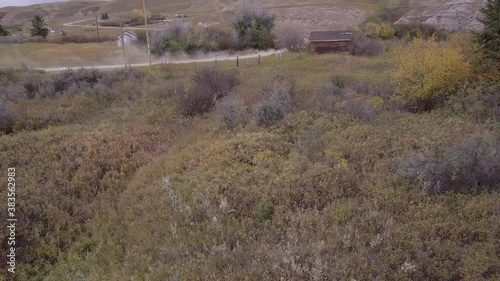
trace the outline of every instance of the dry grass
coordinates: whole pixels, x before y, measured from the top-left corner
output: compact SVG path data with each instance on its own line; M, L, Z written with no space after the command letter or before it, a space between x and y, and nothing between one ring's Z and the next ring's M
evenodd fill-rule
M11 66L17 66L23 63L34 66L48 66L61 65L74 66L79 65L131 63L148 61L146 56L136 49L129 48L124 59L119 49L111 44L62 45L42 44L15 45L11 46L0 45L0 67ZM6 14L2 22L5 27L7 22L22 25L22 31L17 32L16 36L29 36L29 21L35 13L46 15L46 23L57 32L49 35L49 41L59 40L59 30L65 30L68 35L96 37L96 29L90 26L81 27L78 23L72 26L64 26L65 23L86 20L81 24L90 25L94 24L92 13L83 14L77 12L87 10L91 7L99 7L98 15L104 12L108 13L112 19L118 18L118 12L122 13L123 18L130 17L133 9L141 8L141 1L123 0L118 0L110 2L93 2L73 1L69 3L56 3L18 8L6 8L0 9L0 13ZM309 30L318 29L355 28L364 18L387 6L388 0L375 1L369 0L336 0L332 1L322 0L289 1L265 0L260 4L269 8L272 13L276 13L278 24L291 21L305 25ZM230 24L241 5L241 1L217 0L190 0L186 1L176 0L169 1L157 0L147 0L147 6L153 13L165 15L169 18L173 18L177 12L189 15L185 20L196 24L201 21L214 21L226 26ZM119 34L119 28L108 28L100 27L100 36L115 36ZM345 14L345 19L332 19L328 16L330 12L324 9L331 9L335 13ZM321 16L314 16L314 10L321 7L326 12ZM424 5L431 5L435 2L427 3ZM410 5L416 6L417 2Z
M125 56L123 56L121 48L117 48L112 41L107 43L64 44L40 43L12 44L14 45L0 44L0 67L17 67L24 63L30 67L67 66L99 65L110 64L138 63L147 61L147 52L137 47L126 47Z
M229 66L221 63L218 67L234 71L241 81L234 94L239 99L230 106L251 108L249 119L227 130L214 112L191 118L181 118L171 88L190 88L194 65L175 65L168 80L157 65L141 80L113 85L109 93L69 95L18 103L11 106L17 125L13 134L0 137L0 170L14 164L21 171L19 197L30 204L23 205L23 215L30 219L20 231L27 249L20 254L19 280L33 280L36 274L45 280L196 280L201 276L208 280L394 280L485 280L498 280L500 269L496 250L500 228L498 191L434 196L422 192L419 184L399 178L392 168L395 161L412 153L435 154L472 137L496 135L489 121L450 113L446 108L427 113L415 114L393 110L383 96L374 97L357 89L361 83L390 85L389 78L394 66L394 55L390 52L374 57L354 57L342 55L311 56L286 53L280 61L275 57L264 57L260 65ZM285 118L269 128L255 125L255 108L273 88L290 86L295 80L294 99L299 100ZM345 94L330 111L314 106L335 94L326 91L327 85L345 79ZM378 113L372 121L359 119L359 111L344 115L343 106L352 107L352 101L372 105ZM34 129L19 126L19 121L47 123ZM49 80L52 74L39 74ZM0 199L5 200L6 193L0 193Z

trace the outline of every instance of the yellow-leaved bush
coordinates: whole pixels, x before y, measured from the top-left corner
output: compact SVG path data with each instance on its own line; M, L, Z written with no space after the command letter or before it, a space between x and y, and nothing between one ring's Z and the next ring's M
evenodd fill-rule
M386 23L383 23L379 24L373 24L369 26L368 25L368 30L370 37L379 38L384 40L393 38L395 34L395 31L394 27L390 24Z
M449 95L454 93L460 85L464 84L470 76L472 69L470 63L466 61L463 55L459 49L451 44L439 43L432 39L427 40L416 38L406 47L400 47L397 51L397 69L392 78L397 93L396 99L414 110L428 110L432 109L438 100Z

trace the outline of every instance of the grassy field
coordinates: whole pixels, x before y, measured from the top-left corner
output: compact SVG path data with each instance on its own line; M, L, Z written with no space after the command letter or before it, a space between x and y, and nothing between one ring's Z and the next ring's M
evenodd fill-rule
M143 62L148 61L143 48L128 48L124 55L113 43L71 44L51 44L27 43L10 45L0 43L0 67L18 66L23 63L31 67L54 66L67 66L128 63ZM46 24L58 32L49 35L48 42L60 40L59 30L64 30L69 36L78 36L97 37L96 28L90 27L82 27L78 25L93 25L92 14L86 15L76 13L94 6L100 6L100 13L108 12L112 19L118 17L117 12L122 12L124 18L130 17L132 9L139 8L136 2L126 1L98 2L90 2L85 5L81 2L75 1L75 3L52 4L47 6L41 5L25 8L9 8L4 11L11 14L5 16L4 21L15 20L27 22L34 13L47 13ZM167 1L148 1L148 7L153 11L173 18L176 13L185 13L189 16L186 20L195 24L199 21L217 21L223 26L230 26L235 14L239 9L241 3L232 1L218 1L202 1ZM300 6L323 5L331 5L350 6L360 8L366 11L375 9L381 4L368 1L356 1L352 2L338 1L331 2L319 1L300 2ZM113 38L119 34L119 28L100 28L100 36ZM285 4L275 1L268 1L262 4L270 8L294 6L299 3L289 2ZM26 22L20 32L16 32L15 36L29 37L30 27ZM65 23L90 19L72 26L64 26ZM349 19L348 26L355 26L360 19ZM280 13L281 18L286 19L288 12ZM338 19L335 26L344 25ZM321 29L320 24L315 28L313 23L312 29ZM328 23L331 19L325 19Z
M442 41L385 40L377 53L360 55L285 53L280 60L274 56L262 57L260 65L230 62L169 65L108 71L88 70L47 73L22 69L0 69L0 169L0 182L7 183L7 167L16 167L16 214L20 227L16 228L16 280L135 280L447 280L500 280L500 75L498 65L479 56L470 34L444 36ZM36 66L123 63L121 51L114 43L71 44L31 43L12 45L0 44L0 66ZM150 0L150 5L159 11L180 12L203 16L202 1L190 2ZM231 1L203 1L208 7L205 13L226 8L225 14L233 14L238 5ZM145 61L145 51L128 48L126 59L130 62ZM367 11L384 6L377 1L352 1L352 5ZM294 1L298 5L344 4L348 1ZM10 278L5 266L0 268L0 280ZM137 2L121 2L123 9L134 9ZM7 243L9 233L0 231L0 241ZM269 7L278 7L282 1L265 1ZM6 229L6 213L0 220L0 227ZM7 201L8 192L0 192L0 201ZM7 264L7 255L0 256L0 263ZM116 10L113 1L105 7Z
M308 30L315 30L355 28L366 18L376 16L386 9L400 13L414 7L430 6L434 5L435 1L428 1L419 4L415 2L403 1L396 2L361 0L352 1L338 0L332 1L318 0L296 1L286 1L266 0L259 4L268 8L271 12L276 11L278 25L290 21L301 24ZM70 66L143 62L147 61L144 50L140 48L128 48L124 55L112 43L94 44L50 44L28 43L20 45L16 44L11 46L4 44L0 44L0 67L13 66L18 66L23 63L31 67L54 66ZM124 18L130 17L133 9L141 8L140 2L126 0L117 0L108 2L96 1L92 2L78 1L71 1L67 3L58 3L0 9L4 17L1 22L7 27L13 24L20 27L22 31L14 31L15 36L29 37L30 28L29 21L35 13L46 15L46 23L57 32L49 35L48 42L60 41L59 31L64 30L69 36L77 36L96 37L97 33L95 27L81 27L78 23L72 26L64 26L65 23L84 20L81 25L94 25L93 14L88 12L92 8L99 8L99 15L105 12L109 13L112 19L116 19L120 11ZM239 1L214 0L208 1L191 0L187 1L167 1L151 0L146 2L151 11L172 18L178 13L184 13L188 15L185 20L194 24L205 21L219 22L223 26L230 26L235 14L239 11L241 5ZM333 10L329 13L325 6L335 10L334 6L359 9L365 13L343 18L339 16L347 11ZM101 37L116 37L119 33L119 28L100 28ZM312 7L319 7L323 8L323 13L314 14ZM338 15L332 20L330 14ZM299 9L306 9L303 13Z
M239 84L230 90L230 100L218 101L214 109L200 115L186 116L182 109L190 105L182 102L197 87L194 65L175 65L167 72L160 67L104 72L83 72L55 74L16 72L1 72L0 84L13 118L12 132L0 136L0 171L15 165L17 173L19 206L23 226L16 235L21 238L17 280L284 280L498 280L500 273L499 247L500 221L498 182L492 186L460 184L476 166L497 161L499 142L498 113L492 106L498 103L498 95L475 79L482 75L480 69L465 90L456 92L433 110L413 113L394 101L393 77L399 63L393 47L378 56L312 55L285 54L281 60L274 57L263 58L261 65L231 66L219 63L220 77L237 77ZM412 167L429 169L434 173L457 178L456 189L447 193L430 193L426 180L410 176ZM284 114L268 125L261 122L265 106L278 107L283 101L288 105ZM229 126L224 117L238 118L235 126ZM435 161L413 167L429 157ZM468 160L475 158L477 165L468 166ZM199 70L213 64L197 64ZM0 182L6 182L5 174L0 174ZM6 200L6 193L0 193L0 200ZM283 99L271 99L279 93ZM210 92L210 85L201 88Z
M101 65L112 64L137 63L142 63L148 61L147 50L136 47L127 47L124 55L122 49L117 47L115 43L111 42L109 43L89 43L81 44L71 43L63 44L41 43L11 44L0 44L0 67L20 67L23 63L29 67L71 66Z

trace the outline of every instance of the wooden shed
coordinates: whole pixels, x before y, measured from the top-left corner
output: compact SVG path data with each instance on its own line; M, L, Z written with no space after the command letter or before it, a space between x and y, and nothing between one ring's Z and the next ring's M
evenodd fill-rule
M131 45L136 43L138 39L136 33L132 31L126 31L121 34L122 35L117 36L116 41L117 46L120 47L122 46L122 39L124 45Z
M310 33L309 41L310 43L311 52L316 54L331 53L349 53L353 36L352 32L346 31L316 31Z

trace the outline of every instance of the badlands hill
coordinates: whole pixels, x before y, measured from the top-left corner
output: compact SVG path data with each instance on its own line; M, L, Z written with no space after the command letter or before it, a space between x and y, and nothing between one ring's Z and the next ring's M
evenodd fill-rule
M451 31L464 30L479 30L482 26L477 18L480 17L480 10L485 4L486 0L447 0L442 3L422 9L417 8L412 10L405 16L398 20L399 23L422 23L434 25Z

